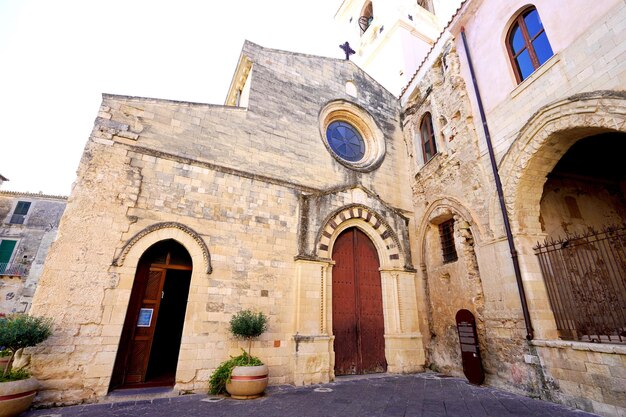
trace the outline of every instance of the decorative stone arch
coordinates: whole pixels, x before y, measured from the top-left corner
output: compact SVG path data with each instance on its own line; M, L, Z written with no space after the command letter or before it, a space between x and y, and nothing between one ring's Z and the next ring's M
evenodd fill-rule
M183 245L189 252L193 260L194 254L200 254L204 262L206 274L212 274L212 267L210 255L208 248L200 235L192 229L180 223L174 222L162 222L147 227L137 233L126 242L122 248L119 255L113 260L112 265L122 267L132 248L137 261L145 251L156 242L167 239L174 239Z
M484 319L485 301L482 275L480 271L476 247L484 240L489 240L490 233L477 220L478 216L453 197L447 196L433 201L427 208L417 229L417 249L419 256L421 275L421 293L425 306L429 338L425 339L425 346L429 354L429 360L446 372L459 372L461 361L455 323L455 314L462 308L471 310L477 320L478 339L485 359L490 357L486 346L486 331ZM448 262L443 261L439 247L440 235L438 225L450 219L455 219L454 238L457 258Z
M399 268L412 269L407 253L402 247L396 233L384 219L372 209L360 204L353 204L337 210L329 215L317 235L315 248L318 258L330 259L332 254L332 247L337 237L341 232L350 227L357 227L369 236L378 251L381 268Z
M540 203L547 176L571 146L580 139L593 135L613 131L626 132L626 93L614 91L596 91L594 92L578 94L542 107L528 121L502 159L499 168L512 225L515 232L533 235L542 235L539 219ZM494 202L491 207L497 207Z
M417 239L418 250L422 263L425 258L425 245L424 243L428 226L439 218L446 220L453 217L455 214L461 217L468 225L477 244L480 243L483 238L488 232L476 220L476 216L460 202L456 199L452 197L443 197L432 202L424 214L418 228Z

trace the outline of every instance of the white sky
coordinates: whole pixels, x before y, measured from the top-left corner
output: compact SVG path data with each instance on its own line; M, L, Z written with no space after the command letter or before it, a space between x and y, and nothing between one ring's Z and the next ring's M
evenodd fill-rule
M344 42L333 19L342 0L269 0L265 1L239 0L0 0L0 173L11 180L2 184L2 189L68 195L86 142L88 138L101 101L101 93L109 93L219 104L223 103L245 38L266 47L340 58L344 54L337 46Z

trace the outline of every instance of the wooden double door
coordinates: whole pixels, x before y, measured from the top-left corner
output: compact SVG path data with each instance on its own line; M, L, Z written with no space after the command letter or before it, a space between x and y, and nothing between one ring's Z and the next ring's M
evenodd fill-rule
M174 384L191 276L191 261L180 245L172 241L166 241L166 244L161 244L142 257L135 278L111 381L110 389L149 386L166 386ZM181 256L172 256L173 252Z
M367 235L357 228L350 228L340 234L334 244L332 257L335 262L332 273L332 313L336 375L359 374L385 372L387 368L385 356L384 325L380 265L377 250Z

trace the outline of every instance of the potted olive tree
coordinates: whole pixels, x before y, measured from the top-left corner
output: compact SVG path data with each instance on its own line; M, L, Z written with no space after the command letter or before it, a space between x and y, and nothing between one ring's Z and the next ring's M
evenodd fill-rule
M13 369L13 361L18 350L28 347L33 347L47 339L52 334L52 321L47 318L29 316L24 314L15 314L0 318L0 346L5 352L9 351L9 358L4 370L0 375L0 417L9 417L16 416L30 407L38 388L38 382L27 373L26 369Z
M227 392L235 399L249 399L259 397L267 387L268 381L268 367L257 358L251 355L252 340L261 335L267 328L267 318L262 312L256 313L249 310L243 310L231 317L229 330L233 336L248 342L248 351L242 350L242 354L236 357L232 357L219 365L212 375L210 381L210 393L217 394Z

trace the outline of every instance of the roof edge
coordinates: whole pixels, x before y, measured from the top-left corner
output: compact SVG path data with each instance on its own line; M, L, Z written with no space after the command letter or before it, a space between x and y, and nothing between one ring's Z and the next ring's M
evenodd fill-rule
M69 196L57 195L46 194L40 193L26 192L14 191L4 190L0 190L0 195L11 196L17 196L34 197L54 199L67 200Z

